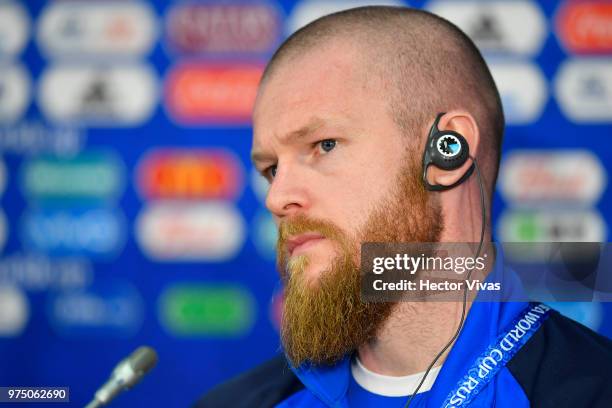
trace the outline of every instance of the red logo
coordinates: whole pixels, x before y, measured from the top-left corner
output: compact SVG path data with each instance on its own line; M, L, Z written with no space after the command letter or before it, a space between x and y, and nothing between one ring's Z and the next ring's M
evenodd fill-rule
M276 9L268 4L197 4L179 5L170 12L167 25L167 37L171 47L180 53L230 53L234 52L247 53L263 53L272 51L279 39L281 31L280 19Z
M163 200L146 207L141 211L136 221L136 238L143 251L151 258L161 261L225 261L231 259L240 251L245 239L245 228L244 221L239 210L233 205L223 204L219 202L193 203L175 200Z
M166 102L169 112L177 121L187 124L219 124L234 123L249 124L260 78L263 72L263 66L251 64L225 65L195 64L181 64L172 70L166 82Z
M576 53L608 53L612 52L612 3L586 2L568 2L561 10L557 17L557 31L560 39L567 49Z
M237 197L243 186L243 177L241 165L233 154L220 150L159 150L148 154L143 160L138 168L137 179L141 195L147 199L158 199L162 198L181 199L232 199Z
M499 187L503 197L517 205L533 205L551 206L570 203L580 204L584 206L595 205L607 185L605 172L598 158L587 150L566 150L549 150L545 151L531 150L519 150L511 152L507 155L500 169Z

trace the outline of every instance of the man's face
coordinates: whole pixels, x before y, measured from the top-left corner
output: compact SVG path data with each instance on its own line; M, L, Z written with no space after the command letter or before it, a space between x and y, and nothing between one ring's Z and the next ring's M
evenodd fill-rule
M266 159L254 162L259 171L268 169L268 177L276 169L265 203L277 224L298 214L330 221L347 234L355 234L362 225L375 204L381 201L395 183L400 165L406 161L405 142L387 111L385 102L375 84L368 84L365 70L359 67L359 56L357 51L338 46L320 49L281 66L266 83L260 93L255 107L253 152L256 159L261 155ZM292 243L293 255L304 254L309 256L308 277L315 279L328 266L337 249L330 241L312 235L311 239L293 248L298 242Z
M282 64L263 85L255 106L253 153L255 166L272 182L265 202L280 229L277 250L279 268L286 285L282 333L285 352L295 366L303 362L332 363L372 337L391 310L391 304L363 304L360 300L359 260L361 242L437 241L441 222L438 207L429 202L419 179L419 156L407 153L406 135L401 135L390 114L378 81L369 78L356 49L345 44L330 44Z

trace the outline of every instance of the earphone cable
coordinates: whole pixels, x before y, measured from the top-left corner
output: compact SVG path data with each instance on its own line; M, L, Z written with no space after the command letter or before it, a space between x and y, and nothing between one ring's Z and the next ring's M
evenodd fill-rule
M409 408L412 401L424 383L429 373L435 364L448 348L452 345L459 335L463 327L465 320L467 301L467 296L468 290L465 284L463 296L463 302L461 318L457 329L451 339L437 355L433 360L426 370L420 382L413 393L409 398L404 407L405 408ZM481 208L482 218L480 240L476 255L476 259L480 254L484 239L486 220L485 195L481 173L477 161L474 157L470 156L474 164L479 184L481 200ZM471 268L466 275L466 281L469 280L474 268Z

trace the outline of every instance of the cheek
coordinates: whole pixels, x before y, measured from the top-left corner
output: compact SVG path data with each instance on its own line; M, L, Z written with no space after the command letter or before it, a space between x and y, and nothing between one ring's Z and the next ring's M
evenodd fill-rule
M327 187L327 194L324 199L329 207L331 220L349 234L355 233L368 217L374 206L388 196L394 185L395 175L391 173L390 168L385 169L377 168L371 164L348 173L336 183L330 183Z

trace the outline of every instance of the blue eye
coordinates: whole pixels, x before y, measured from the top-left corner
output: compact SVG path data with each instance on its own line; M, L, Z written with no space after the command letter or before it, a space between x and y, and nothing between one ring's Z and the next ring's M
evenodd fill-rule
M334 149L337 143L337 141L333 139L326 139L319 142L323 151L328 152Z
M263 173L267 178L272 179L275 177L277 170L277 165L273 165L265 169Z

